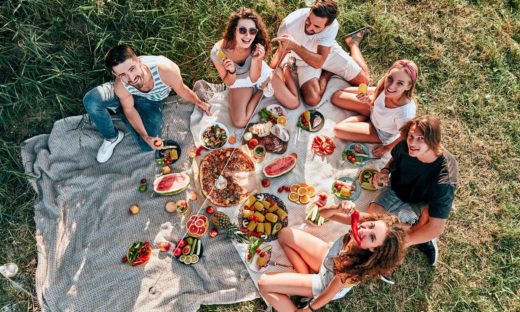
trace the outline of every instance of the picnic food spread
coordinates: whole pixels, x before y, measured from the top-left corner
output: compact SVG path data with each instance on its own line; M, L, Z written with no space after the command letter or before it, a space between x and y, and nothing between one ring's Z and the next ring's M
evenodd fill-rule
M295 167L297 158L297 153L293 153L288 156L282 157L274 160L269 163L263 168L263 172L265 176L271 178L280 176L289 172Z
M152 249L149 242L137 241L132 244L127 250L126 256L123 257L122 262L126 262L133 266L137 266L147 263L150 258L152 254Z
M321 156L326 156L331 155L334 151L336 147L335 143L334 143L333 139L327 136L318 135L314 137L312 145L312 150L316 155Z
M343 177L333 182L332 191L334 195L343 200L354 200L358 197L360 192L360 188L357 180L347 177Z
M315 110L308 110L301 114L298 120L297 126L302 129L307 130L305 131L315 132L321 130L322 127L323 129L325 119L323 115L319 112Z
M208 127L202 131L201 135L201 139L203 146L209 149L213 150L218 149L225 145L228 139L228 132L225 126L219 123L217 123Z
M241 231L251 236L260 237L266 241L271 241L277 239L278 232L284 227L288 225L288 216L287 209L281 199L274 195L267 193L257 193L257 194L249 196L239 213L239 223Z
M160 195L172 195L177 194L181 192L186 189L190 182L190 179L188 175L184 173L173 173L169 174L163 175L157 177L154 181L154 192Z
M347 160L351 163L356 166L361 166L365 164L369 159L370 158L369 154L369 150L367 146L363 144L359 143L353 143L346 147L342 154L342 158L343 160Z
M175 248L173 252L174 257L176 257L180 262L188 265L198 263L203 253L203 249L202 242L200 239L193 237L189 236L179 241Z
M379 172L375 169L366 169L362 171L361 172L359 176L359 181L362 188L368 190L375 191L378 187L374 178L376 173Z
M234 176L235 174L246 173L251 173L255 170L255 166L252 160L238 148L224 148L212 152L204 156L200 164L199 180L203 194L207 197L210 202L218 206L225 207L233 206L238 204L249 196L248 192L245 187L241 186ZM225 187L221 188L214 187L218 179L225 181Z
M167 139L167 140L156 139L153 145L159 148L155 152L155 160L157 165L162 166L172 164L176 162L180 158L181 150L180 145L176 141ZM160 143L160 145L155 145L156 141Z

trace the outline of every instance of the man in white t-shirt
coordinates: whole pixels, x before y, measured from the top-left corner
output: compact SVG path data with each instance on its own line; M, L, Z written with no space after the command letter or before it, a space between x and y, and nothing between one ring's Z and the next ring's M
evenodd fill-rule
M285 18L279 28L277 37L272 40L280 42L280 46L275 54L271 63L271 67L276 67L286 62L284 60L289 52L295 57L298 77L304 100L308 105L314 106L319 104L329 78L334 74L341 76L352 85L369 82L369 75L367 66L359 48L359 43L366 31L356 32L357 37L347 37L346 41L350 48L351 56L340 47L335 38L339 29L339 24L336 18L338 14L338 6L334 0L317 0L312 7L296 10Z

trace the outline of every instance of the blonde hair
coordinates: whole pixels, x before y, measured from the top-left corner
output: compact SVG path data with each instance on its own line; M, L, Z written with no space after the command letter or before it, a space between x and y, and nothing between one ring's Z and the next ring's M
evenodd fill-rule
M404 93L407 97L415 102L417 102L415 98L414 93L416 85L416 82L419 76L419 71L417 65L413 61L409 60L399 60L394 62L392 66L387 70L387 72L379 81L376 88L374 101L384 89L384 83L390 73L392 69L396 68L398 69L402 69L406 72L409 77L411 81L411 85L409 90Z

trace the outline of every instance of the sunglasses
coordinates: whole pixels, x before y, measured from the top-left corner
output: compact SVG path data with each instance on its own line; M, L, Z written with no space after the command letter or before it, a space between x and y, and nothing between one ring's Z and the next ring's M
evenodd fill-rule
M256 28L249 28L249 34L252 35L256 35L258 33L258 29ZM239 29L238 30L240 34L246 34L248 30L246 27L239 27Z

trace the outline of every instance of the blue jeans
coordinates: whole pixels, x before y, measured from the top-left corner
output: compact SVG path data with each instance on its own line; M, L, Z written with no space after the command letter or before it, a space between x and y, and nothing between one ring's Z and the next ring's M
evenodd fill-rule
M114 93L113 82L108 82L94 88L86 93L83 99L83 103L89 117L97 129L106 140L111 140L116 138L118 134L117 130L114 126L112 119L108 110L109 109L119 114L126 125L132 136L143 151L152 151L151 147L141 138L133 128L122 111L121 105L118 98ZM133 95L134 103L135 108L138 112L148 135L152 137L161 136L163 123L162 117L163 101L152 101L140 96Z

